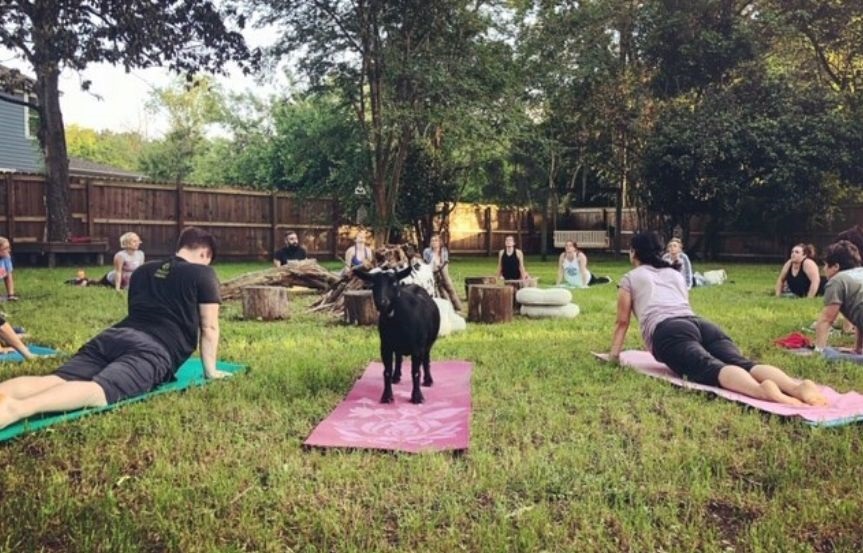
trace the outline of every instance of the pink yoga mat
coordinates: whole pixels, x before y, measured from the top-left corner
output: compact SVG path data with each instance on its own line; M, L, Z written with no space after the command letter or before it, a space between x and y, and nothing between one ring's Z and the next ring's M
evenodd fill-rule
M469 442L471 403L471 378L472 364L464 361L432 361L431 368L434 386L421 388L426 401L419 405L410 404L411 384L409 357L403 365L402 383L393 385L395 403L381 405L380 400L383 389L383 365L379 362L371 363L346 397L314 430L305 442L306 446L360 448L412 452L467 449Z
M657 361L648 351L625 351L620 354L621 363L631 367L643 374L665 380L680 387L709 392L724 398L749 405L763 411L782 416L799 417L812 424L822 426L837 426L863 420L863 395L853 392L841 394L827 386L819 385L821 391L830 403L826 407L795 407L761 400L717 387L708 386L687 381L679 377L664 364Z

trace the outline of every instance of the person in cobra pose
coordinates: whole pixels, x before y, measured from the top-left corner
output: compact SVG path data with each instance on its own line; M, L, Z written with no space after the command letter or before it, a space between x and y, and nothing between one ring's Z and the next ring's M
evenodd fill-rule
M356 234L354 245L347 249L345 255L345 264L347 269L352 269L363 265L367 260L371 261L373 258L372 250L366 244L366 233L363 229Z
M518 249L515 244L515 237L511 235L505 237L505 248L499 251L499 256L497 273L497 277L507 280L527 280L529 276L524 264L524 256L522 250Z
M794 246L791 251L790 257L783 266L775 286L775 293L777 297L790 293L798 297L814 297L818 295L823 295L824 283L820 275L817 263L814 259L814 246L801 243Z
M631 239L630 260L634 268L621 279L618 294L617 315L609 359L618 363L632 314L638 319L645 344L657 360L664 363L674 372L684 378L701 384L720 387L758 399L797 406L807 405L820 406L828 403L812 380L794 380L778 367L755 362L743 356L736 344L718 326L694 313L688 301L688 292L683 277L677 268L662 258L663 244L656 232L640 232Z
M559 259L558 272L556 285L571 288L585 288L589 286L611 282L611 277L596 277L587 267L587 258L583 251L579 250L576 243L570 240L565 243L565 248Z

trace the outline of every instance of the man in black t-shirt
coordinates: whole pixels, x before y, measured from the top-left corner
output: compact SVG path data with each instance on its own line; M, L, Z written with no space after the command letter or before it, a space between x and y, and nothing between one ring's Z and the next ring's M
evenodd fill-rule
M273 262L275 267L287 264L288 261L301 260L305 260L307 257L306 251L303 247L299 245L299 240L296 232L290 231L285 234L285 246L274 253Z
M145 263L133 273L129 286L128 317L98 335L82 347L79 352L50 376L20 377L0 383L0 428L37 413L71 410L86 407L99 407L145 393L173 377L176 371L197 347L200 330L201 357L206 378L222 378L230 374L216 369L216 356L219 338L219 282L210 264L215 255L216 244L211 234L193 227L184 230L179 239L176 254L168 260Z

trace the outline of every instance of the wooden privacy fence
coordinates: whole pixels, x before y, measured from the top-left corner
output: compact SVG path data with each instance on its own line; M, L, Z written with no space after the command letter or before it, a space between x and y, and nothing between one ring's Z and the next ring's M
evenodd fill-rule
M119 238L123 233L133 231L141 237L144 251L151 257L173 253L178 232L184 227L194 225L212 232L219 242L219 256L239 258L269 258L274 250L282 246L284 233L289 229L297 232L310 257L325 258L341 257L351 243L357 229L341 212L337 202L331 199L307 198L292 194L237 189L205 188L124 180L72 177L70 181L71 199L72 235L105 238L109 241L111 253L119 249ZM518 244L530 251L538 241L527 209L459 205L449 217L450 249L454 255L492 253L503 247L504 235L518 235ZM18 244L45 241L46 223L44 175L10 173L0 177L0 232Z

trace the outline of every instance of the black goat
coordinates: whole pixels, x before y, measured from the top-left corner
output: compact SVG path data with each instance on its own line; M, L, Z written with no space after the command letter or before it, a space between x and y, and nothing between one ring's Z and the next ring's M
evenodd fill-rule
M430 352L439 332L440 322L440 312L429 294L422 287L415 285L400 286L399 282L411 274L411 266L397 272L374 270L369 272L358 270L354 272L357 277L372 284L374 303L379 312L380 351L384 368L384 390L381 403L393 403L392 383L400 383L403 355L411 356L412 391L411 402L415 404L423 403L424 398L420 388L420 364L424 372L422 386L432 386L433 380L430 371ZM395 357L395 371L393 371L393 357Z

